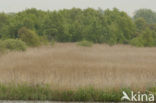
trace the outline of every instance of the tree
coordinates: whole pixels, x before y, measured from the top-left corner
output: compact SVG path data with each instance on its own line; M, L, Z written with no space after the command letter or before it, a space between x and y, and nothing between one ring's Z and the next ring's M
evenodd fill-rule
M136 11L134 17L135 21L136 19L142 17L140 18L144 18L144 19L148 24L152 24L156 23L156 12L153 11L149 9L140 9Z
M106 32L107 30L106 35L107 36L109 36L113 34L113 37L115 33L116 39L116 43L122 43L127 44L129 40L131 40L135 35L136 28L134 23L130 17L124 12L121 12L117 9L115 8L111 11L112 10L108 10L104 11L104 15L107 22L108 28L110 28L109 32L107 29ZM113 28L111 31L111 27ZM114 34L113 32L114 30Z
M0 13L0 37L1 39L4 35L7 29L7 25L9 24L9 16L8 15L4 13Z
M135 20L135 24L138 30L144 30L147 26L145 19L141 18L138 18Z
M145 31L143 31L142 36L141 34L143 41L144 39L144 46L154 46L155 45L155 41L153 37L154 37L153 32L153 31L148 28L147 27Z
M147 27L144 31L140 32L140 35L130 41L130 45L131 44L135 46L140 46L151 47L156 45L156 32L153 31L148 28Z
M44 30L44 35L47 36L47 37L49 41L54 40L56 39L56 35L58 31L56 28L52 28Z
M22 39L25 42L30 46L36 46L40 44L41 40L44 41L46 37L49 41L68 42L74 42L86 40L89 41L96 43L107 43L111 45L114 45L119 43L122 44L127 44L133 42L134 46L137 43L141 44L144 46L152 46L156 45L156 43L154 44L149 44L146 42L155 42L156 40L156 28L155 24L153 24L155 20L155 12L151 11L152 10L142 9L137 11L135 17L134 15L134 20L126 14L126 13L115 8L112 10L106 9L108 10L102 10L100 9L98 10L90 8L84 9L83 10L78 8L66 9L55 11L43 11L32 8L33 9L27 9L21 12L8 14L2 13L0 13L0 37L2 37L6 39L11 38L15 39L18 38Z
M45 16L47 16L46 13L40 10L39 10L32 8L33 9L28 9L24 11L18 13L11 17L10 22L9 20L10 24L8 26L8 34L7 32L8 37L15 38L17 38L18 30L23 27L25 27L29 29L34 30L36 33L37 31L37 34L41 35L43 34L43 30L42 27Z
M23 28L19 29L18 34L18 38L19 38L23 41L29 46L39 46L40 45L40 41L38 36L35 32L31 30L26 28L27 27L21 27Z

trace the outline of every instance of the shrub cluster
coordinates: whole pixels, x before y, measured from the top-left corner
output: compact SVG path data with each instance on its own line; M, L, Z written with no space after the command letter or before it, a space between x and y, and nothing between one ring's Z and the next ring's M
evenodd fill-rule
M1 40L0 43L0 51L2 52L6 50L10 50L13 51L11 50L16 51L25 51L27 46L26 45L23 41L16 39L7 39L5 40Z
M39 37L34 31L30 30L25 27L21 27L23 28L19 29L18 33L18 37L23 41L29 46L34 46L32 47L36 46L39 46L40 45L40 41Z

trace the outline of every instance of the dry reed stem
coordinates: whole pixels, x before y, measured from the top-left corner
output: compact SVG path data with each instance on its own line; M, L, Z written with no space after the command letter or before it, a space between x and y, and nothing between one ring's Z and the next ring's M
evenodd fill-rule
M108 88L106 87L113 88L126 87L128 86L133 87L137 87L142 88L155 85L156 81L156 48L138 48L129 46L119 45L110 47L110 46L103 44L97 44L92 47L80 47L73 43L57 43L54 47L46 46L30 49L25 52L11 52L0 57L0 81L4 83L13 82L18 83L23 82L27 82L33 84L40 84L45 83L50 84L52 88L64 88L62 89L68 88L72 89L80 87L87 86L91 85L97 88Z

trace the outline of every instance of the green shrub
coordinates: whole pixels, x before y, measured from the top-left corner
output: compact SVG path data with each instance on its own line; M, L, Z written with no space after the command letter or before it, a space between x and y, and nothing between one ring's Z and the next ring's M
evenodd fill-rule
M0 51L1 53L5 52L6 49L5 48L3 44L3 42L4 41L0 40Z
M142 32L141 36L144 41L144 46L149 47L155 46L155 39L154 41L155 37L155 32L150 30L151 29L147 28Z
M77 43L79 46L84 46L89 47L93 46L93 42L85 40L81 41Z
M133 39L130 41L130 43L131 45L139 47L144 47L144 43L142 39L138 37Z
M2 48L3 50L7 49L5 50L10 50L21 51L25 51L26 49L26 45L23 41L16 39L8 39L1 41L0 48Z
M18 37L23 41L29 46L36 47L34 46L39 46L40 44L40 39L38 35L33 31L24 27L20 28L22 29L19 29L18 33Z
M141 47L145 46L146 47L150 47L155 46L155 39L156 35L154 31L152 31L148 28L145 29L145 30L140 33L138 37L135 38L130 41L130 44L136 46Z

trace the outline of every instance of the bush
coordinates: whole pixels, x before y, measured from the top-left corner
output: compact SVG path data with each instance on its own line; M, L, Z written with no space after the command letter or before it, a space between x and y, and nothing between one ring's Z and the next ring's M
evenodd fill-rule
M156 46L156 41L155 43L156 39L155 40L156 36L156 32L152 30L151 30L148 28L145 29L135 38L130 41L130 44L136 46L140 46L138 47L142 46L147 47L152 47Z
M142 38L137 37L137 38L132 39L130 42L131 45L139 47L144 47L144 40L143 42Z
M0 40L0 51L1 53L5 51L5 46L4 48L3 42L4 41Z
M18 37L23 41L29 46L33 46L33 47L41 45L40 44L40 38L39 37L35 32L24 27L21 27L23 28L19 29L18 33Z
M6 50L10 50L21 51L25 51L26 49L26 45L23 41L16 39L8 39L0 42L0 47L2 51Z
M144 40L144 46L149 47L155 46L155 32L151 30L148 28L146 28L141 35L143 40Z
M87 41L88 40L84 40L77 43L77 44L81 46L84 46L89 47L93 46L93 42Z

